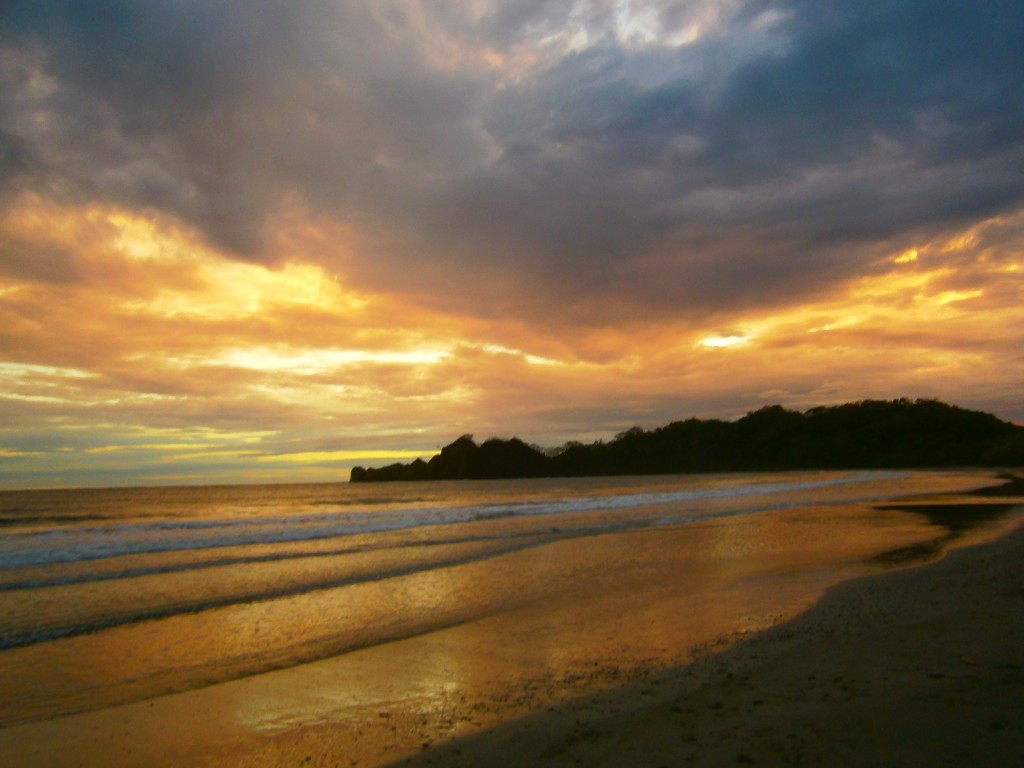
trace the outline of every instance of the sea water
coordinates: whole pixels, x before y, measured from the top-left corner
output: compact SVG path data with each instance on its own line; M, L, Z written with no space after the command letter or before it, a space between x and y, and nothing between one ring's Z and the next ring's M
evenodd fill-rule
M554 568L545 557L591 540L613 546L639 531L686 531L688 526L748 514L777 515L799 506L820 508L979 484L977 476L929 473L809 472L799 473L368 484L334 484L15 491L0 493L0 728L198 688L331 657L480 620L571 590L583 571ZM513 559L512 555L532 552L537 557ZM487 574L482 579L463 578L466 573ZM521 564L503 571L503 562Z

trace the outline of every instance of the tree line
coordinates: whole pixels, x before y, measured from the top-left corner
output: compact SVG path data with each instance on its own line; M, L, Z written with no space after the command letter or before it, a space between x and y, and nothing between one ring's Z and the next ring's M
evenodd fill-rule
M518 439L491 438L478 445L469 434L461 436L430 459L378 468L353 467L351 482L478 479L820 469L857 469L966 466L1007 467L1024 465L1024 428L1001 420L991 414L964 409L934 400L899 399L890 401L868 400L798 412L774 405L756 410L735 421L687 419L650 430L635 427L615 436L612 440L589 443L570 442L549 452Z

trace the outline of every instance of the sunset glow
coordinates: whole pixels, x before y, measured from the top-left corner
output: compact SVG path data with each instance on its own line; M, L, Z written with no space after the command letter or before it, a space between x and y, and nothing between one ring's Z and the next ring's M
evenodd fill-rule
M730 335L726 336L713 336L702 339L700 343L705 347L718 348L723 348L732 347L745 344L750 341L750 337L739 335Z
M866 398L934 397L1024 423L1024 146L1020 134L1020 13L1007 7L984 14L956 2L939 19L924 2L863 20L859 6L734 0L522 3L340 2L272 8L263 4L138 2L102 14L78 3L29 4L0 16L0 487L348 479L348 467L428 457L460 434L513 436L549 447L694 416L732 418L767 404L804 408ZM886 28L886 56L870 53L865 28Z

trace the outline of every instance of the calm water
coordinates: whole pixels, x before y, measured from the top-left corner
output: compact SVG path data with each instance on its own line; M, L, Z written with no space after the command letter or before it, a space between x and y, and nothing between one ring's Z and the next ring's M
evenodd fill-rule
M689 523L756 512L888 498L937 488L935 473L784 473L780 474L361 485L337 484L0 492L0 727L191 689L332 656L507 611L548 589L521 572L488 578L485 583L446 588L446 576L458 568L556 544L666 526L678 531ZM947 486L978 486L978 480L943 474Z

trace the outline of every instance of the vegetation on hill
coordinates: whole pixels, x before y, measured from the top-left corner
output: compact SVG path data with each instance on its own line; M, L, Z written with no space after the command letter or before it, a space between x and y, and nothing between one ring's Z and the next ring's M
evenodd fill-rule
M900 400L888 401L871 400L798 412L777 405L764 407L735 421L687 419L648 431L635 426L610 440L586 444L571 442L549 453L516 439L490 439L479 445L467 434L446 446L434 458L379 468L352 468L352 482L404 480L474 479L808 469L837 469L1024 465L1024 428L1002 421L991 414L963 409L933 400Z

